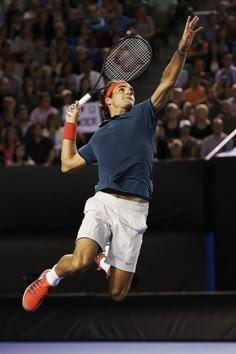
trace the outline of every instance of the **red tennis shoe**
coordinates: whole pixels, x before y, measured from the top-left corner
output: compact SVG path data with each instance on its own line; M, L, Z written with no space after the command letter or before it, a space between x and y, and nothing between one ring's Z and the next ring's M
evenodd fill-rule
M31 311L32 312L36 310L39 307L51 288L55 288L53 286L49 284L46 278L46 274L51 270L47 269L40 275L38 279L37 279L27 287L23 295L22 304L23 308L27 311Z

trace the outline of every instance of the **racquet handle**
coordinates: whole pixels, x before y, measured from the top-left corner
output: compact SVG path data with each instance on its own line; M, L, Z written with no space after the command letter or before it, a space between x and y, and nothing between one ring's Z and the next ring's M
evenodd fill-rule
M92 96L88 93L82 97L79 101L78 104L79 106L83 104L84 104L90 100Z
M78 102L77 105L80 106L84 104L90 100L92 96L88 93L82 97ZM69 111L67 111L67 113L70 117L71 116L71 112Z

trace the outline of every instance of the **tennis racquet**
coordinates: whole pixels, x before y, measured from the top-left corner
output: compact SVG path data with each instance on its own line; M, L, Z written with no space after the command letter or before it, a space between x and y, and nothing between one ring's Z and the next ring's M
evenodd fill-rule
M79 100L78 105L81 105L85 103L90 100L92 96L106 87L106 86L97 90L98 84L102 76L111 81L113 80L122 81L131 81L141 76L145 72L149 65L151 61L152 57L152 49L150 45L146 40L141 37L137 35L130 35L132 36L123 37L116 43L111 47L104 60L102 70L98 79L93 89Z

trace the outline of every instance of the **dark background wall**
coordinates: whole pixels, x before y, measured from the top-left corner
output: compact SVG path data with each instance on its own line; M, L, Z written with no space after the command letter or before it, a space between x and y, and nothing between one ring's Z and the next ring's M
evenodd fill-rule
M202 161L157 162L154 166L154 190L148 221L149 228L145 235L139 262L131 291L185 291L206 290L206 236L208 231L214 231L215 237L216 272L217 290L235 290L234 277L236 268L234 258L235 242L234 227L236 194L235 190L236 160L231 157L208 162ZM93 195L97 177L97 167L94 165L72 174L62 174L59 167L4 168L0 170L1 187L0 192L0 265L2 270L8 269L2 272L4 287L0 288L0 292L22 292L26 283L39 274L43 269L53 266L64 253L72 252L77 231L83 217L83 209L86 199ZM61 292L75 292L79 291L102 292L106 290L105 274L97 272L95 266L80 278L64 280L59 288Z

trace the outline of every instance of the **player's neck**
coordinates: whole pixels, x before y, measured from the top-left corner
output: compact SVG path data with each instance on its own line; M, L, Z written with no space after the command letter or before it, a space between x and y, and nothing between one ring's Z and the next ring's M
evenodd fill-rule
M111 118L115 116L119 115L128 111L127 109L123 108L113 108L115 107L111 108L110 113Z

